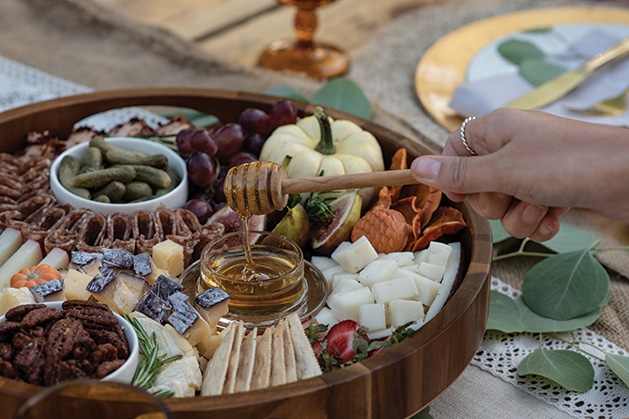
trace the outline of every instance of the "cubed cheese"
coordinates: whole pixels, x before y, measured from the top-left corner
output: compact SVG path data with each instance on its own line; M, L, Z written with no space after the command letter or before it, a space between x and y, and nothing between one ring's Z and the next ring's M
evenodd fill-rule
M378 260L395 260L400 268L409 265L415 265L414 254L411 252L393 252L387 254L383 253L379 254L377 261Z
M345 269L341 266L337 265L326 269L322 271L322 274L328 285L328 290L332 291L333 287L333 279L335 274L344 274L346 273Z
M336 289L340 284L346 280L350 280L349 279L353 280L358 281L358 275L354 273L347 273L343 271L342 273L335 273L332 278L332 290Z
M386 338L390 336L395 330L396 329L391 327L389 328L377 330L367 332L367 335L370 340L374 340Z
M32 304L36 303L35 297L29 289L25 287L17 288L9 287L2 291L0 295L0 315L4 315L6 312L12 308L22 304Z
M419 292L412 277L405 276L388 281L375 283L372 289L373 295L377 303L387 303L395 299L414 299L419 296Z
M223 334L213 334L208 336L196 345L196 349L197 349L200 355L207 359L211 359L215 351L219 347L223 340L224 336Z
M183 246L170 240L165 240L155 245L152 249L152 257L156 266L161 269L166 269L171 277L177 277L184 271L184 251Z
M75 269L69 269L65 275L63 283L64 293L67 299L72 300L88 300L92 294L86 289L87 284L91 281L92 277Z
M421 275L417 274L412 277L419 292L419 296L418 300L427 306L430 306L433 302L440 288L440 284Z
M429 249L423 249L423 250L415 252L414 255L414 264L418 266L421 262L425 262L429 261L430 254L428 250Z
M368 287L362 287L362 288L343 293L340 293L332 295L328 298L328 305L336 318L340 320L350 319L358 322L359 318L359 309L361 305L374 303L374 298Z
M54 268L59 269L66 269L69 264L69 257L68 253L64 250L60 248L53 248L44 258L39 264L46 264Z
M196 296L193 303L194 307L201 316L208 324L212 333L216 333L216 327L221 318L227 314L229 310L228 304L230 300L228 294L220 288L216 287L212 287Z
M396 259L382 260L377 259L371 262L367 265L359 272L358 276L360 283L371 288L375 282L389 281L399 266Z
M366 236L361 236L361 237L341 251L336 255L337 261L346 271L355 273L358 272L371 262L377 259L378 255Z
M436 282L440 283L443 277L445 270L445 265L437 265L427 262L423 262L418 265L417 269L417 273Z
M43 257L40 244L36 241L29 239L20 246L8 259L0 268L0 290L10 287L10 280L13 275L22 269L31 267L39 264Z
M338 263L329 257L315 255L311 257L311 261L312 265L319 269L319 270L324 271L324 270L338 265Z
M0 235L0 266L2 266L19 248L23 243L22 239L22 235L20 231L16 229L12 228L6 228Z
M316 321L320 324L327 325L329 330L334 325L338 323L339 321L332 312L330 308L324 306L315 316Z
M345 241L345 242L340 243L336 248L331 255L331 259L337 263L339 263L338 260L338 255L346 249L353 243L349 241Z
M429 256L427 262L438 265L445 266L447 262L448 258L452 251L452 247L450 245L436 241L432 241L427 249Z
M360 283L355 279L350 278L346 278L337 285L333 290L330 295L338 294L347 292L366 287Z
M387 308L387 320L390 327L398 327L412 321L417 322L418 324L422 322L424 318L424 310L423 305L420 301L406 300L396 300L389 301Z
M359 323L363 326L367 327L369 331L373 331L385 329L387 327L386 320L386 316L385 305L381 303L375 303L371 304L365 304L359 307Z

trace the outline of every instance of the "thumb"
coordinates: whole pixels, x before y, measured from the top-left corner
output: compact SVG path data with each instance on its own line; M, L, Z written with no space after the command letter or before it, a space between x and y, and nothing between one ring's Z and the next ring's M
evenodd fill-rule
M437 188L448 192L462 195L480 192L490 192L487 181L490 181L491 177L487 178L486 168L482 161L482 157L435 156L423 156L415 159L411 165L411 174L417 181Z

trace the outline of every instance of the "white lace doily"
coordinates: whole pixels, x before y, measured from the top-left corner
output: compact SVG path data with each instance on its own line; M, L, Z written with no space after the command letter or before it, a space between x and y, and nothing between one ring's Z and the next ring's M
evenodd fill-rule
M0 56L0 112L34 103L62 97L86 93L93 91L93 89L74 83ZM76 123L75 126L89 126L97 130L110 130L117 125L128 121L134 117L144 119L148 125L154 128L168 120L137 107L129 107L108 111L94 115Z
M527 376L521 377L517 375L517 365L529 354L539 348L539 339L537 334L524 333L518 334L506 334L494 331L488 331L477 353L470 363L502 379L571 415L580 418L629 418L629 389L604 363L593 357L586 355L593 365L595 372L594 385L590 390L584 393L568 391L544 378ZM626 356L627 353L610 341L586 328L571 332L555 334L563 340L572 342L576 341L589 343L608 353ZM507 295L513 298L520 295L520 291L504 283L497 278L492 278L491 289ZM568 344L554 338L549 334L544 337L542 344L544 349L570 349ZM579 345L582 350L599 358L604 358L604 354L587 345Z

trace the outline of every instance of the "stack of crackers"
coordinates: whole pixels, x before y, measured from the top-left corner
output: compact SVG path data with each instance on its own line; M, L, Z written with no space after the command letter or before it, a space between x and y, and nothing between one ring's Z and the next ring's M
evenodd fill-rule
M222 333L223 339L204 370L201 391L201 396L219 395L259 389L281 385L323 374L297 314L293 314L281 320L274 326L266 328L263 334L259 335L256 327L245 336L245 328L242 321L233 321Z

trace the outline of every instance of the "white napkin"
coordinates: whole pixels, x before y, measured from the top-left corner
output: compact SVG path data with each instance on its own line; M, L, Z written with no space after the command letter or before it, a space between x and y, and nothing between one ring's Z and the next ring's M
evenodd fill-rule
M629 88L629 56L625 58L606 65L596 71L574 90L559 100L541 109L547 112L561 116L597 123L604 123L622 126L629 126L629 110L617 117L608 117L586 116L570 110L569 108L585 110L602 101L617 97ZM506 105L535 88L516 72L465 83L457 87L449 105L462 116L479 116ZM621 39L600 29L591 29L571 47L577 49L582 57L592 57L617 44ZM568 70L577 68L584 60L574 58L575 54L566 52L565 54L559 54L553 59L554 63Z

